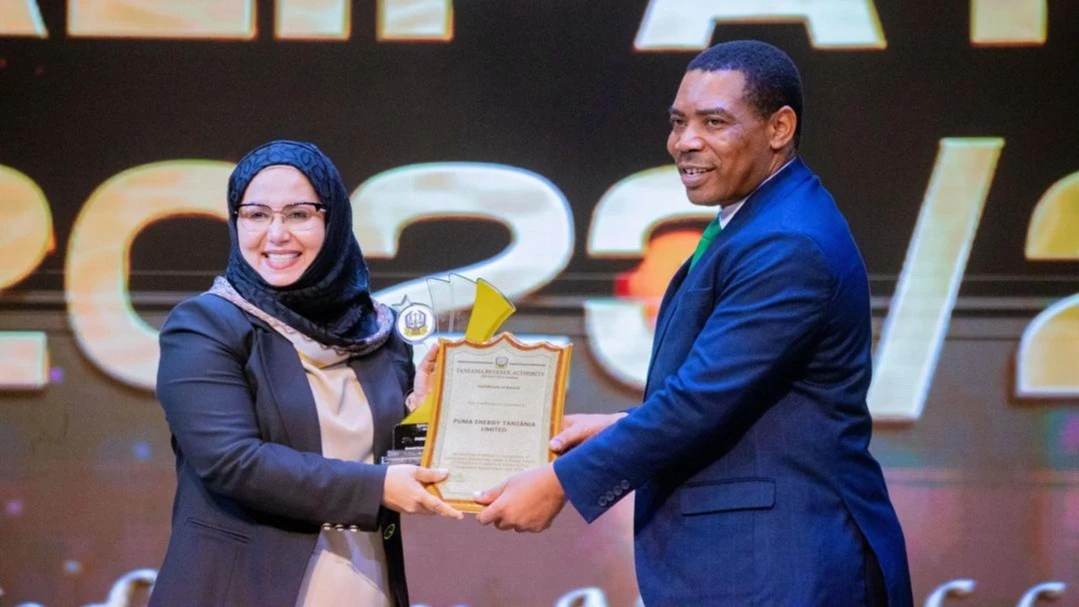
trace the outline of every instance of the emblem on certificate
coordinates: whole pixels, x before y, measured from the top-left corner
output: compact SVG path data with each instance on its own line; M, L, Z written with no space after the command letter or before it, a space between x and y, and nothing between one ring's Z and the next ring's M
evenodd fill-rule
M477 512L483 508L472 500L474 492L492 487L514 473L543 465L555 459L547 443L561 428L572 345L557 346L547 343L528 345L517 340L512 334L502 333L496 338L483 342L473 342L466 339L440 341L432 411L422 463L425 467L450 469L449 479L429 488L433 493L462 511Z

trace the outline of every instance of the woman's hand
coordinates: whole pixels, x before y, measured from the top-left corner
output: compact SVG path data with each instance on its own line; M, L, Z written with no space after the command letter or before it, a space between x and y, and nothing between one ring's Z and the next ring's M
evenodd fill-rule
M421 361L417 364L412 394L409 396L410 406L411 410L423 403L423 402L433 386L438 350L437 345L433 345L427 352Z
M462 513L426 490L425 485L442 481L448 477L448 470L425 468L407 464L397 464L388 466L384 482L382 505L399 513L433 515L439 515L460 520L464 517Z

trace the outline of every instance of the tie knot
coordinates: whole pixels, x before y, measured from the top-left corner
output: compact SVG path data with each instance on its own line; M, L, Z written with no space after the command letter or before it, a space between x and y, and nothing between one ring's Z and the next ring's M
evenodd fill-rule
M715 239L722 229L719 223L718 217L708 224L702 234L690 263L690 269L694 266Z
M701 238L710 241L714 240L722 229L719 223L718 217L708 224L702 234Z

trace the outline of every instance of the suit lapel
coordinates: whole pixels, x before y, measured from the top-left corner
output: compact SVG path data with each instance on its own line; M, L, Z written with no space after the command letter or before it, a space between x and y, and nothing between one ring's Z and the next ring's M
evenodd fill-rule
M689 259L687 259L670 280L658 311L651 352L650 361L646 382L644 395L648 394L650 379L651 364L655 359L658 348L674 314L673 313L677 306L676 297L689 271Z
M284 435L285 443L297 450L322 454L320 427L316 406L308 380L292 343L268 329L254 332L253 352L257 357L266 378L260 384L267 386L282 422L280 432Z
M672 278L665 293L658 312L652 351L652 357L654 358L658 345L661 341L673 316L673 312L677 307L676 297L689 271L689 260L687 260L676 272Z
M356 374L369 403L374 427L374 441L373 450L376 463L389 448L392 438L392 427L402 419L404 413L403 394L397 382L390 358L381 349L372 354L361 358L352 359L349 364Z

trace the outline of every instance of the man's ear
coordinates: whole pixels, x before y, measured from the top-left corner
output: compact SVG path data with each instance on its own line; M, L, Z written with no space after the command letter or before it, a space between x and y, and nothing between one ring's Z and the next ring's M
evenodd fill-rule
M797 127L798 119L796 114L790 106L785 105L772 114L769 120L770 142L770 147L775 151L781 150L792 143Z

